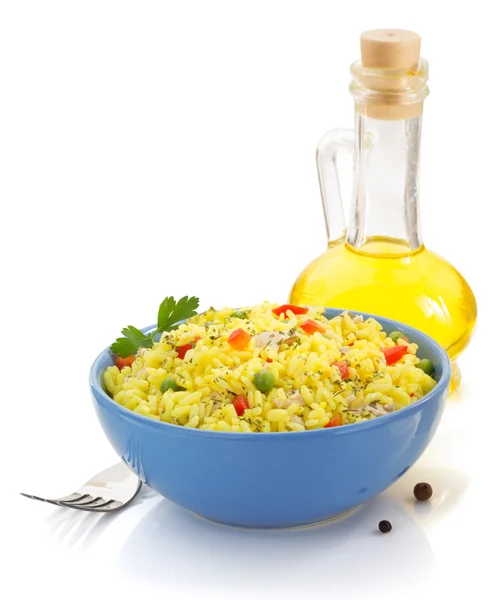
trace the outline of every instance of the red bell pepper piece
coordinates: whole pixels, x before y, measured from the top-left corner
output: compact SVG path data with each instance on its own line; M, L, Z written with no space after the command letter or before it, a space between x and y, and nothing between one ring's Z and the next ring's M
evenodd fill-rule
M243 395L238 395L233 399L232 403L238 416L243 416L245 410L250 408L249 405L248 399Z
M397 362L406 354L408 350L406 345L396 346L381 349L385 357L387 365L391 365Z
M332 366L336 366L339 370L342 379L344 379L348 378L348 365L347 361L336 361L332 363Z
M336 427L337 426L343 425L342 417L339 415L335 415L337 416L332 417L328 423L324 425L324 428Z
M182 346L177 347L176 350L178 354L178 357L183 361L187 352L187 351L195 347L197 341L202 339L198 336L194 338L193 342L187 344Z
M309 335L311 335L316 332L324 333L326 330L326 328L322 326L322 325L311 319L308 319L301 324L300 327L303 331Z
M178 356L181 360L184 360L186 354L192 347L191 343L176 347L176 349Z
M233 331L228 338L228 342L230 346L236 350L243 350L247 346L250 341L252 336L242 329L240 328Z
M285 304L272 310L273 314L279 317L281 314L285 314L289 310L296 315L302 315L308 313L308 308L294 305Z
M115 364L119 369L120 371L126 366L131 367L135 359L135 355L130 355L130 356L123 358L119 356L116 357Z

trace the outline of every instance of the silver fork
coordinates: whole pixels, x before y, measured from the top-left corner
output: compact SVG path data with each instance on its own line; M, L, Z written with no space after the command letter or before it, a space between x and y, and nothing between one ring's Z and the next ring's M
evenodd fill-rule
M96 475L75 492L65 497L50 499L24 493L20 494L31 499L47 502L58 506L97 512L111 512L122 508L131 502L138 494L142 485L142 481L136 477L123 461Z

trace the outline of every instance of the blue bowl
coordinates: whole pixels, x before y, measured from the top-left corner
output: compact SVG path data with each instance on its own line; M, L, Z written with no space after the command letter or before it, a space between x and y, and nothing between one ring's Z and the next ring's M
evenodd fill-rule
M434 435L443 412L451 375L450 361L441 346L424 333L396 321L375 316L387 332L398 329L419 345L418 356L432 360L438 382L430 393L415 403L391 414L368 421L341 427L301 432L277 433L239 433L207 431L177 426L144 417L117 404L104 392L102 373L113 361L109 348L99 355L91 368L90 385L96 411L105 433L116 452L145 483L168 499L201 516L217 522L241 527L274 528L300 526L321 522L341 514L363 503L383 491L405 473L421 455ZM329 319L340 314L341 310L327 309L325 314ZM374 315L359 312L366 318Z

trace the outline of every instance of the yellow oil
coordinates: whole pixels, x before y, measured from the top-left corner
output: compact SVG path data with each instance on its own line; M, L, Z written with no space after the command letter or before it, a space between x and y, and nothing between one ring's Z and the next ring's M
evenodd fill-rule
M412 253L403 242L389 238L375 237L368 240L361 249L356 249L343 241L330 243L327 251L306 267L297 280L290 294L290 302L298 304L313 305L363 311L398 320L421 330L435 339L446 349L454 368L452 387L456 387L460 380L460 373L455 361L468 343L476 321L477 313L476 301L468 284L452 265L423 246Z

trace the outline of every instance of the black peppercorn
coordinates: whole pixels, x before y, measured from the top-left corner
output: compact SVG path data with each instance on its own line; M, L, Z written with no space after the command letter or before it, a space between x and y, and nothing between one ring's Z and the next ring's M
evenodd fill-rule
M391 531L392 527L391 523L390 522L386 520L383 520L379 522L379 530L383 533L387 533Z
M415 498L419 501L426 501L430 499L433 493L432 486L428 483L422 482L415 485L414 490L414 494Z

